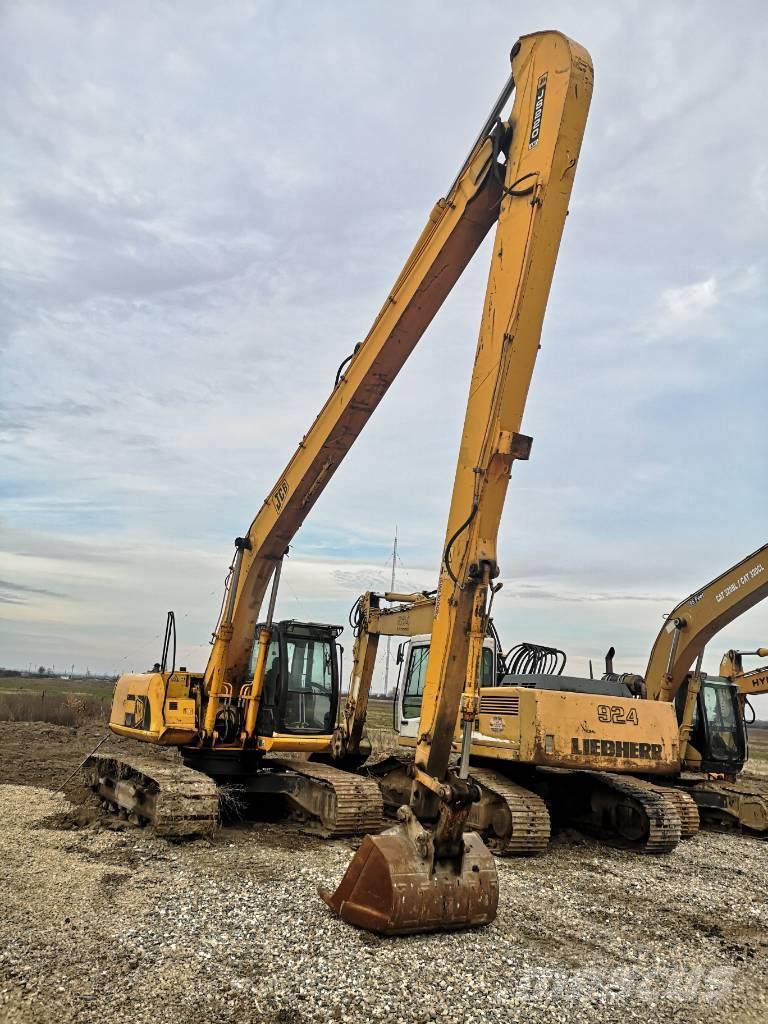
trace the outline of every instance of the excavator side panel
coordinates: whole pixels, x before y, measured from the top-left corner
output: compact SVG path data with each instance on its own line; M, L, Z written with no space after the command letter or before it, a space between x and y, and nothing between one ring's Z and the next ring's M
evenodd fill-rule
M496 758L549 767L670 775L680 771L678 728L674 706L666 702L654 702L553 690L541 690L518 687L498 687L482 689L478 724L473 733L472 753L476 756Z
M156 673L127 674L120 677L116 684L111 707L109 724L112 732L125 737L156 744L177 746L192 742L197 737L197 724L196 703L191 691L191 676L186 673Z
M680 771L678 728L674 706L667 702L654 702L577 693L502 686L481 688L480 709L472 735L471 754L473 758L500 760L526 765L654 775L674 775ZM452 748L453 753L459 753L461 732L457 721ZM400 736L399 746L414 748L417 740Z

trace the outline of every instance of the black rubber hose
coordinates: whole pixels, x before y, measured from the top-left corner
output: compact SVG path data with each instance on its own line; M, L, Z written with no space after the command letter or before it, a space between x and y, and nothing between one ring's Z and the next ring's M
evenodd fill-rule
M358 597L350 610L348 618L349 624L356 639L359 636L362 628L363 615L361 605L362 601L362 597Z
M338 387L345 367L350 363L359 350L363 342L360 342L355 345L353 352L343 360L338 369L335 379L334 390Z
M467 518L451 537L446 545L443 561L444 566L447 572L454 584L458 584L458 579L454 574L451 568L450 561L450 554L453 545L460 535L468 528L475 516L478 510L478 504L476 499L473 503L472 510Z
M536 177L536 172L530 172L518 179L510 186L504 188L504 194L514 197L522 197L531 194L535 189L535 183L524 189L517 189L516 186L527 179L532 177Z
M523 642L510 649L505 656L507 674L562 675L567 659L565 653L558 649Z

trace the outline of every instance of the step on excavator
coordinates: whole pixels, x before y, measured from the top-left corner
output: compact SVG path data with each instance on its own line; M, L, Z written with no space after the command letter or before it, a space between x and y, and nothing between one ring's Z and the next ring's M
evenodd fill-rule
M116 683L109 728L120 737L180 750L183 766L115 752L91 755L84 766L89 786L111 808L168 835L194 835L216 826L221 785L233 785L258 798L279 795L327 836L374 833L382 827L382 798L376 781L333 766L331 754L340 688L339 626L274 618L282 561L295 534L484 238L496 226L492 261L446 547L434 632L437 646L408 805L402 809L400 832L365 840L339 891L327 899L345 920L391 935L483 924L495 917L498 884L492 859L477 835L464 832L468 808L479 792L467 774L468 752L458 773L448 771L453 727L460 710L469 738L478 698L474 667L491 581L498 571L495 550L496 529L513 459L527 457L531 439L518 434L591 98L593 74L588 52L558 32L544 32L522 37L511 52L511 74L445 198L439 200L367 337L339 367L333 391L244 535L237 539L206 671L194 672L175 665L175 622L169 615L162 658L151 672L125 674ZM512 109L504 121L501 115L514 93ZM258 618L269 589L266 617Z

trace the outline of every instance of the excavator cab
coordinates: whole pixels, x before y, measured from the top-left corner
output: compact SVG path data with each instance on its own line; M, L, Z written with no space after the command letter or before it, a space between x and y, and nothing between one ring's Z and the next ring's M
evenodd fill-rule
M401 644L398 651L398 662L400 666L395 697L393 704L393 729L400 737L413 740L417 738L421 712L427 662L430 648L431 634L419 635ZM484 641L480 670L480 685L486 688L497 684L498 643L495 637L490 636Z
M719 677L704 677L702 681L696 704L692 721L690 743L701 756L701 771L734 774L742 771L747 755L747 740L745 724L740 710L738 687L727 680ZM687 681L679 690L675 700L679 721L682 716L687 690Z
M306 736L329 735L333 733L336 721L340 688L342 648L336 642L343 630L340 626L284 620L271 625L272 635L268 651L256 730L259 736L287 735ZM253 676L258 647L255 642L249 670Z

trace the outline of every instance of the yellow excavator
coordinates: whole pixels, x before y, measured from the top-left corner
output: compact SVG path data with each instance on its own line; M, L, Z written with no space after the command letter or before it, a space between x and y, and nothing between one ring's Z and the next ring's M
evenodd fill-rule
M739 652L729 652L721 663L720 676L709 676L701 670L706 644L722 629L768 596L768 545L763 546L685 599L667 617L653 646L644 677L634 677L647 700L659 702L673 701L678 714L681 768L674 782L695 800L702 818L712 823L740 827L757 834L768 834L768 788L755 780L738 780L749 754L745 715L746 693L758 693L767 684L765 669L744 675ZM768 651L758 648L757 656L765 656Z
M482 651L480 708L471 752L473 778L482 791L469 820L494 853L541 853L549 838L548 808L561 825L577 826L644 852L666 852L698 830L699 816L708 823L737 825L757 834L768 834L768 788L755 779L737 780L748 754L744 710L747 693L768 692L768 668L743 673L742 653L768 656L766 647L753 652L728 651L715 678L700 671L705 645L720 630L768 595L768 546L754 552L678 604L660 629L644 676L613 672L614 649L609 650L605 674L598 680L565 676L565 652L527 643L504 654L492 623ZM398 654L401 670L394 705L396 731L403 746L412 746L422 698L424 670L429 650L434 598L431 594L363 594L352 611L356 637L351 685L334 749L355 748L360 731L359 708L367 703L379 635L411 637ZM408 760L394 757L374 766L388 808L397 807L406 784Z
M366 838L337 893L326 898L345 920L389 935L488 923L495 915L498 889L493 861L477 835L463 831L469 807L478 794L467 773L468 750L458 774L448 770L454 724L460 712L468 745L477 704L476 657L485 628L485 605L496 567L496 533L513 459L527 457L531 440L517 433L524 408L591 97L593 74L588 52L558 32L544 32L522 37L512 49L509 78L445 198L439 200L367 337L339 368L333 391L243 537L238 538L205 672L175 667L175 622L169 617L161 661L152 672L124 675L117 682L110 717L111 732L135 741L179 748L184 765L125 754L94 752L85 766L91 788L109 805L168 834L187 835L209 828L217 817L217 783L234 783L255 796L279 794L329 835L376 832L382 825L382 800L377 782L330 764L341 676L338 626L274 618L282 560L297 531L485 236L496 225L491 267L448 531L434 631L432 668L409 799L398 833ZM272 580L265 619L258 618ZM280 758L284 754L307 754L308 760ZM514 93L512 109L503 120L503 110Z
M663 775L679 771L678 728L672 703L642 706L622 681L611 679L582 679L564 675L566 656L560 649L521 643L505 653L490 616L480 658L480 700L470 748L471 772L480 794L470 810L469 823L496 855L530 855L544 852L550 839L550 809L560 826L579 827L608 841L645 853L666 853L698 830L699 818L695 803L688 795L631 775L640 771ZM429 662L435 602L434 594L367 593L360 596L352 611L355 637L351 686L333 745L339 759L356 752L365 744L364 721L379 636L404 636L410 639L398 649L399 679L393 705L394 727L403 748L415 746L424 695L425 670ZM385 807L391 813L400 805L408 785L410 758L405 754L386 757L367 769L381 784ZM458 726L452 750L458 755L461 738Z

